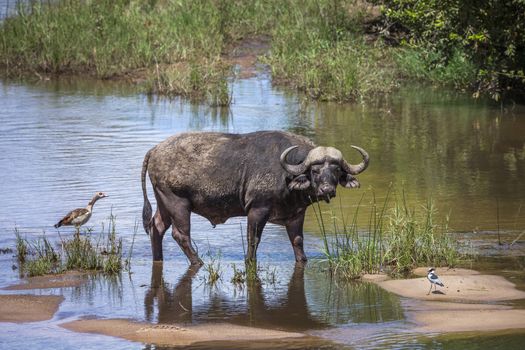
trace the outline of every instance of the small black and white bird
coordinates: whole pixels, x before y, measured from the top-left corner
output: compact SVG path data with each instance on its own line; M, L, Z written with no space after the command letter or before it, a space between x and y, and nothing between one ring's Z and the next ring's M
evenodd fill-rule
M427 295L429 295L432 289L433 284L435 289L436 291L436 285L438 285L442 287L444 287L444 285L439 278L435 272L435 270L434 268L430 268L428 271L427 279L429 280L430 284L430 289Z

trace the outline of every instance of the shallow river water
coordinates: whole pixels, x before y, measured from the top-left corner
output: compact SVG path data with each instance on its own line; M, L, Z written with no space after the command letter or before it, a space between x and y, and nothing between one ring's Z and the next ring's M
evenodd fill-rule
M210 130L240 133L261 130L287 130L308 136L317 143L339 147L350 161L359 162L359 156L350 147L351 143L365 148L371 155L371 167L359 177L363 188L357 190L338 189L338 199L323 208L351 216L362 193L365 213L373 195L380 204L392 185L397 198L404 194L410 205L417 206L432 198L443 217L449 214L451 231L487 256L476 268L507 276L521 288L525 287L523 239L509 245L525 227L525 180L525 107L517 105L503 107L438 90L414 88L373 103L350 105L305 103L297 95L273 88L267 76L234 81L232 109L222 110L177 100L151 99L119 84L69 80L28 83L0 82L0 248L14 248L15 230L30 240L44 235L56 240L58 233L53 226L68 210L85 206L96 191L104 191L110 196L97 202L89 225L98 231L112 213L116 218L116 228L128 252L138 224L132 255L131 274L124 273L119 279L93 278L82 287L29 291L34 294L62 294L66 298L52 321L20 325L3 323L0 347L68 349L74 347L88 348L139 349L149 346L102 336L76 334L58 327L58 323L84 316L132 319L157 323L189 323L222 322L304 332L326 338L325 348L467 348L473 344L483 347L519 348L525 339L525 333L497 333L468 335L454 338L413 334L403 312L408 301L367 283L336 284L313 263L302 269L294 268L293 252L283 227L267 225L257 254L263 269L259 275L263 283L239 289L230 283L234 264L240 267L243 260L243 234L246 226L244 218L235 218L215 228L200 216L192 216L192 236L202 257L219 255L223 276L217 287L206 285L204 268L195 273L188 269L185 257L168 234L164 241L164 267L152 267L149 240L142 230L140 172L146 150L169 136L184 131ZM322 243L314 216L310 211L305 227L305 252L311 258L321 257ZM12 254L0 254L0 288L19 281ZM227 343L197 346L201 348L233 347ZM495 246L498 229L505 245ZM283 346L276 342L256 346L278 348ZM74 229L60 229L60 235L70 236ZM366 225L368 215L359 221Z

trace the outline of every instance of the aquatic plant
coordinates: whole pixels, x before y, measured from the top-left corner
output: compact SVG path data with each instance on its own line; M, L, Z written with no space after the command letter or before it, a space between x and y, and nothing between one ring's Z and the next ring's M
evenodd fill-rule
M277 269L274 265L274 267L270 267L269 265L262 269L264 272L264 277L262 278L262 282L263 282L270 285L275 285L277 281Z
M23 264L25 262L27 254L28 254L28 248L26 240L21 237L19 230L15 226L16 244L17 259L19 263L19 264Z
M206 283L211 286L215 286L222 278L221 263L221 255L220 251L215 255L208 251L206 255L207 258L204 264L204 270L206 274L204 278Z
M31 248L30 250L35 257L26 261L23 266L28 276L35 276L53 273L58 273L62 272L61 261L60 255L47 238L44 232L44 236L39 238L33 242L28 242L28 244Z
M459 256L459 249L448 232L447 217L442 224L436 224L436 210L431 200L421 207L423 214L419 215L415 209L408 207L404 195L401 201L397 200L393 203L393 207L389 208L390 200L390 192L388 192L383 203L378 206L374 195L370 206L370 215L368 219L368 227L365 231L358 229L357 223L364 196L360 200L354 212L352 222L348 224L330 211L331 230L326 226L324 215L319 204L313 208L323 240L323 251L330 270L333 274L349 279L359 278L363 273L387 272L392 275L406 275L415 267L420 265L445 266L452 266L457 263Z
M232 264L233 274L231 281L231 283L237 286L242 287L246 281L246 272L237 268L235 264Z
M108 275L114 275L120 273L123 268L122 255L122 239L117 237L116 230L115 217L111 215L107 233L104 232L104 226L98 236L94 236L89 228L85 229L83 235L76 233L70 238L61 238L58 246L54 244L44 235L34 241L30 241L21 237L19 231L15 230L17 237L17 254L21 275L33 276L60 273L68 270L99 271Z
M128 252L128 255L125 261L125 266L129 273L131 270L131 261L135 239L139 228L139 223L136 219L134 226L133 231L132 241Z

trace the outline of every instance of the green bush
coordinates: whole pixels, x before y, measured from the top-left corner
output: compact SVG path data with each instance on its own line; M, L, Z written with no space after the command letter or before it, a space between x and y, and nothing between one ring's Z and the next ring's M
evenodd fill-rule
M468 72L460 82L463 86L470 81L476 96L487 91L497 101L502 95L510 92L522 96L525 85L525 0L488 0L484 1L466 0L379 0L374 2L382 5L385 18L385 28L398 29L407 33L401 44L430 54L422 61L427 71L441 70L443 66L452 72L462 65L466 65L466 69L459 69ZM472 71L474 67L474 75L471 79Z

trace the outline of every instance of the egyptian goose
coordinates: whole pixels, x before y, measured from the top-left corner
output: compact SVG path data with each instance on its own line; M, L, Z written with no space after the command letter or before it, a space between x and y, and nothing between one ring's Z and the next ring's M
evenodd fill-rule
M91 217L92 213L93 206L97 200L108 196L102 192L97 192L85 208L81 208L75 209L71 211L56 224L53 227L57 228L64 225L70 225L75 226L78 232L81 225L85 224Z

